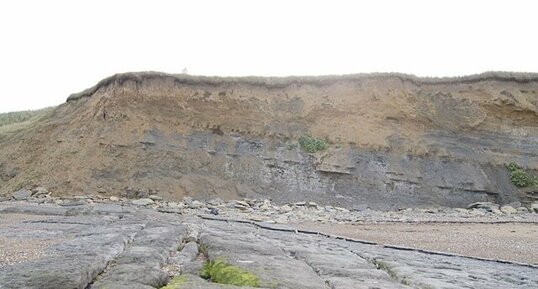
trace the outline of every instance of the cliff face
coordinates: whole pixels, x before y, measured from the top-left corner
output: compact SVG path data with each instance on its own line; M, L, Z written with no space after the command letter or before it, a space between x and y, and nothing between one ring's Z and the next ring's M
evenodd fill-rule
M154 73L131 73L116 75L81 93L75 94L43 120L25 129L1 135L0 170L2 191L8 192L22 186L39 185L48 187L59 194L93 193L98 191L120 194L151 189L167 198L178 199L185 195L206 198L271 197L277 201L312 200L343 205L366 203L375 208L432 205L463 206L473 201L490 200L499 202L526 201L528 196L512 185L503 164L513 161L530 170L538 170L538 75L491 73L461 78L439 79L424 79L398 74L373 74L332 77L250 78L212 78ZM298 139L306 134L329 140L329 148L312 154L306 153L298 144Z

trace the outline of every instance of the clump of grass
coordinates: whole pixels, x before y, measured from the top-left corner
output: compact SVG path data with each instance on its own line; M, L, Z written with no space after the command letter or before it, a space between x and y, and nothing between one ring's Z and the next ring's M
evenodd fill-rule
M524 170L518 165L514 162L509 162L511 163L506 164L506 168L510 171L510 178L513 184L518 187L538 187L538 177L532 175L528 173Z
M241 286L260 287L260 282L257 276L252 273L245 270L239 267L232 265L228 263L223 260L207 261L203 268L201 275L202 278L210 280L215 283Z
M165 286L160 289L180 289L183 284L186 283L187 279L185 276L176 276Z
M309 153L315 153L315 152L327 149L329 146L328 142L324 139L313 137L309 135L304 135L299 139L299 143L304 150Z
M202 255L206 257L208 256L209 247L210 246L205 243L200 242L199 247L199 251Z

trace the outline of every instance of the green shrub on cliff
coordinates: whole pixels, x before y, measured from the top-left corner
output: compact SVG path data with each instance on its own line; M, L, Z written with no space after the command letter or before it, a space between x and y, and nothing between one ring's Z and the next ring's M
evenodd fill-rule
M304 135L299 139L299 143L304 150L309 153L314 153L321 150L327 149L329 146L328 142L324 139L316 138L309 135Z
M513 184L518 187L538 187L538 177L532 175L528 173L520 167L520 166L513 162L511 162L506 165L506 167L510 172L510 178Z

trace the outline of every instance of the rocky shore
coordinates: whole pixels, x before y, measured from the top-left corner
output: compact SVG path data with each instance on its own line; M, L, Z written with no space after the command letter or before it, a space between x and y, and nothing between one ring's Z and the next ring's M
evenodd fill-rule
M490 202L478 202L470 204L464 208L431 207L427 208L403 208L385 211L370 209L367 204L354 206L350 208L331 206L325 206L309 201L296 202L282 205L275 204L268 199L259 200L249 199L224 201L220 199L214 199L206 202L186 197L180 202L167 201L157 195L149 195L145 198L131 198L97 195L84 195L64 198L54 197L44 188L37 188L33 190L23 190L13 193L11 197L3 200L23 200L31 203L44 204L54 204L64 207L74 207L87 204L102 203L110 203L128 207L141 207L154 209L159 212L179 214L188 216L208 214L231 218L263 222L283 224L289 223L312 222L341 224L352 223L417 222L423 223L440 222L469 223L477 222L488 223L516 222L529 223L538 222L538 202L525 206L518 202L514 202L503 206Z
M475 204L469 209L419 209L384 212L365 209L353 211L341 208L322 206L307 202L277 206L266 200L215 201L205 203L187 198L182 203L167 202L155 197L135 200L94 196L83 196L67 199L54 198L32 192L29 197L18 191L14 196L17 200L0 201L0 289L38 288L43 289L98 289L112 288L119 289L236 288L218 282L217 275L207 275L207 268L212 264L223 264L232 271L248 275L253 285L244 287L305 289L390 288L536 288L538 272L536 265L464 256L454 254L387 245L295 227L291 224L275 224L276 220L283 223L301 220L326 218L325 224L335 226L339 223L368 222L417 222L423 220L478 222L536 222L538 214L523 210L508 213L487 208L493 204Z

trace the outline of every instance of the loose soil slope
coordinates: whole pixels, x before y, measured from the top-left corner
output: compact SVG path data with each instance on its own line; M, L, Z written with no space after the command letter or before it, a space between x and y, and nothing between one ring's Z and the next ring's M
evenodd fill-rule
M373 207L438 205L459 206L472 201L489 200L498 202L527 201L529 196L512 185L503 164L513 160L532 172L538 170L538 74L489 73L459 78L421 78L399 74L369 74L317 77L260 78L256 77L236 78L202 77L148 72L119 74L105 79L92 88L69 97L67 101L36 123L0 134L0 189L4 194L23 187L45 186L57 194L101 193L140 196L152 191L172 200L188 195L203 198L229 198L269 196L278 201L310 199L326 203L352 204L367 203ZM301 149L297 140L305 134L327 139L330 145L326 150L310 154Z

